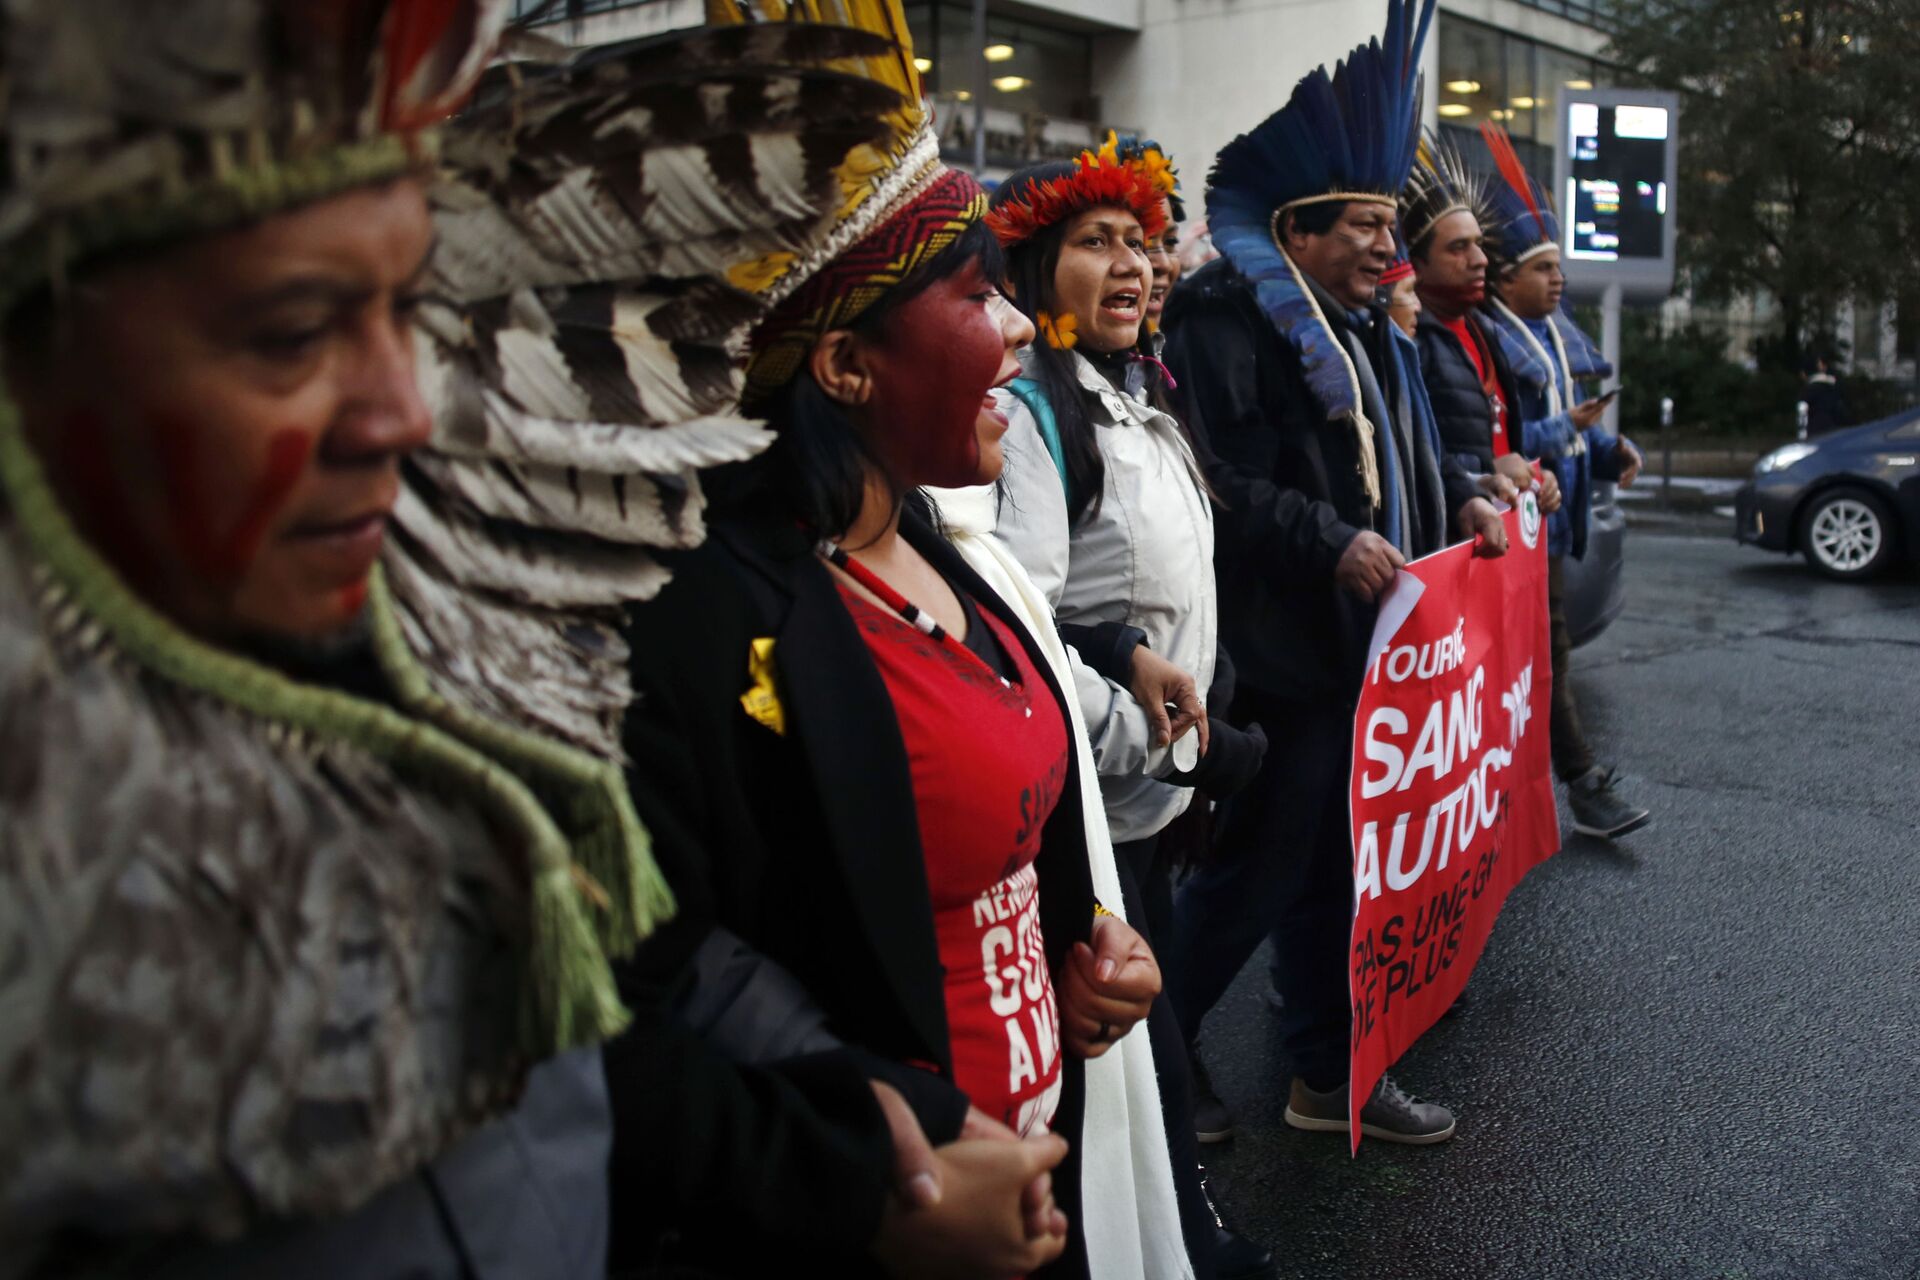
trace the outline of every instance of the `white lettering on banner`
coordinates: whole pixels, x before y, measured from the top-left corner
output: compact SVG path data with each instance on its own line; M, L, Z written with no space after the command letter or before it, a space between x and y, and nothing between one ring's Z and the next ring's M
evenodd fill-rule
M1453 632L1421 646L1406 645L1384 650L1375 660L1370 682L1377 684L1383 671L1390 682L1401 683L1416 677L1429 680L1448 673L1464 664L1464 618L1460 617Z
M1465 851L1482 829L1489 828L1500 816L1502 792L1492 776L1510 765L1531 720L1532 663L1527 664L1500 700L1509 717L1511 736L1509 746L1489 746L1474 763L1471 753L1479 748L1485 724L1481 708L1485 669L1477 666L1465 689L1433 703L1411 756L1403 756L1399 747L1377 733L1404 734L1408 728L1406 717L1392 707L1377 708L1369 718L1362 742L1366 759L1383 767L1381 775L1362 774L1361 797L1369 799L1411 786L1419 770L1431 768L1436 782L1451 774L1457 761L1472 765L1461 784L1431 804L1425 816L1418 855L1410 869L1405 862L1406 829L1414 814L1402 813L1394 824L1383 861L1378 820L1364 823L1355 852L1355 898L1379 898L1385 890L1406 891L1430 870L1445 872L1455 849Z
M1374 799L1394 789L1403 771L1406 756L1394 742L1380 740L1378 733L1383 727L1391 735L1405 734L1409 727L1405 714L1393 707L1383 706L1376 709L1369 718L1364 735L1364 752L1368 761L1384 765L1386 772L1377 778L1368 772L1362 775L1361 792L1364 799Z
M1521 671L1512 688L1502 696L1502 703L1510 718L1511 740L1516 746L1524 733L1533 713L1531 703L1532 665L1530 661Z

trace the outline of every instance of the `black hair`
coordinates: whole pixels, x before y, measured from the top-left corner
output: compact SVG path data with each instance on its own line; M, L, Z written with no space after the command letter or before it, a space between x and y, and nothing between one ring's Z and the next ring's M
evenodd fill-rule
M1298 205L1282 215L1282 240L1289 230L1311 235L1325 235L1330 233L1346 209L1348 200L1326 200Z
M1092 421L1088 415L1072 352L1055 348L1042 335L1035 340L1022 372L1040 384L1059 430L1067 487L1072 497L1068 512L1070 526L1098 512L1104 488L1105 466ZM1065 219L1006 249L1007 282L1015 305L1038 327L1037 314L1050 296L1067 226ZM1076 164L1056 161L1029 167L1010 176L993 194L993 208L1023 197L1033 185L1072 177ZM1185 425L1174 411L1157 377L1149 383L1148 403ZM1144 319L1133 352L1150 355ZM1142 281L1143 305L1150 282Z
M910 488L893 476L838 403L831 399L804 368L766 403L749 405L747 410L767 417L776 442L753 461L716 470L707 484L717 510L734 512L774 509L793 519L814 536L838 536L852 526L863 508L870 476L881 475L899 504ZM882 341L892 313L930 287L976 263L984 276L996 285L1003 282L1005 267L999 244L983 222L970 225L952 244L888 291L847 328L865 341Z

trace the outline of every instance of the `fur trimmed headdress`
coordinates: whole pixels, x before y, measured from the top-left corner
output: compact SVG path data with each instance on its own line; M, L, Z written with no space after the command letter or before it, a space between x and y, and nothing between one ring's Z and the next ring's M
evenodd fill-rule
M1361 201L1394 208L1414 158L1421 108L1420 60L1434 11L1434 0L1388 0L1385 36L1353 50L1331 73L1317 67L1297 84L1287 105L1221 150L1209 178L1206 201L1213 244L1252 285L1261 309L1301 358L1308 384L1329 419L1351 418L1360 437L1363 478L1370 500L1378 507L1382 493L1374 462L1373 428L1363 414L1357 373L1299 272L1281 245L1279 227L1283 214L1308 204Z

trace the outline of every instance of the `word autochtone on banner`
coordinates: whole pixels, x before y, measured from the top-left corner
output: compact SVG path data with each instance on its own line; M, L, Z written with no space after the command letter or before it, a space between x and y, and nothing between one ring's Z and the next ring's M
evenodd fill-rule
M1350 794L1355 902L1349 978L1352 1013L1350 1118L1354 1150L1363 1135L1359 1113L1381 1075L1457 999L1481 953L1508 892L1524 875L1560 847L1547 733L1551 675L1546 590L1546 553L1536 499L1529 493L1506 516L1509 553L1497 559L1475 558L1466 544L1406 565L1381 604L1355 724Z

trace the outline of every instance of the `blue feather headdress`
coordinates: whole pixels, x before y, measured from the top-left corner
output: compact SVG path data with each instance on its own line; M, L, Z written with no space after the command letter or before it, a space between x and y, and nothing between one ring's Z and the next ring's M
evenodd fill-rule
M1360 427L1367 447L1361 450L1370 498L1379 504L1379 483L1373 471L1372 427L1364 421L1355 369L1296 268L1281 247L1276 228L1282 213L1309 203L1358 200L1395 207L1418 145L1421 101L1420 59L1434 13L1434 0L1389 0L1385 36L1356 49L1331 72L1318 67L1297 84L1287 105L1221 150L1211 173L1205 201L1214 244L1252 285L1261 308L1300 357L1309 387L1331 420L1350 415Z
M1516 266L1560 244L1562 228L1550 192L1523 167L1507 131L1497 124L1483 123L1480 130L1493 158L1499 179L1489 183L1488 198L1499 220L1486 245L1497 266ZM1549 321L1560 359L1564 361L1570 378L1576 381L1605 379L1613 374L1612 365L1562 308L1550 314Z

